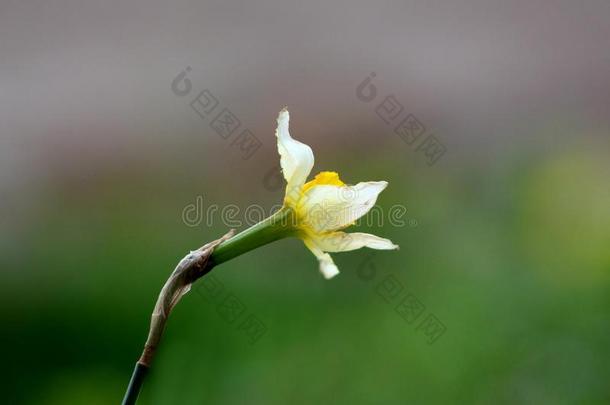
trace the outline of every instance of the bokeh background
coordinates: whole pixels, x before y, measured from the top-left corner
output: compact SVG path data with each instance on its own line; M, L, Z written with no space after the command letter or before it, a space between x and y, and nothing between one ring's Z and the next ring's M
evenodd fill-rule
M291 108L291 134L311 146L316 154L316 170L338 170L345 181L387 180L390 185L377 202L385 212L398 203L406 207L403 225L360 225L401 245L398 252L359 251L334 255L342 273L330 282L320 277L315 259L297 240L282 240L219 266L212 274L246 310L233 323L199 290L186 296L175 310L141 398L141 404L361 404L446 403L593 404L610 402L610 154L610 3L606 1L339 1L335 2L143 1L0 1L0 299L2 404L118 404L146 336L150 312L163 282L182 255L229 230L219 217L184 223L182 214L200 200L202 207L236 205L242 209L253 203L269 209L283 198L273 174L278 161L274 140L275 118L284 104ZM389 94L404 106L403 115L413 114L447 150L433 166L418 145L408 145L375 111ZM218 110L228 108L242 123L226 140L211 127L213 116L201 118L188 104L205 88L219 100ZM251 131L262 145L248 160L235 142L243 128ZM251 313L267 330L253 345L240 324ZM368 103L357 97L356 87L373 71L377 97ZM418 319L404 319L396 308L406 296L424 308ZM175 95L171 83L186 67L192 90L185 96ZM432 337L420 323L431 315L444 329Z

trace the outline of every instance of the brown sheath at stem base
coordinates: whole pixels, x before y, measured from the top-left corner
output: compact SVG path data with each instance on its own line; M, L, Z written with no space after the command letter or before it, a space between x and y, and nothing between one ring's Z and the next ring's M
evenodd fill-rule
M181 260L164 285L157 299L151 318L151 322L148 337L141 356L138 363L150 368L153 358L162 336L168 317L172 310L182 297L185 294L190 290L192 283L212 270L213 264L209 259L216 246L233 236L234 231L230 231L220 239L211 242L196 250L191 252Z

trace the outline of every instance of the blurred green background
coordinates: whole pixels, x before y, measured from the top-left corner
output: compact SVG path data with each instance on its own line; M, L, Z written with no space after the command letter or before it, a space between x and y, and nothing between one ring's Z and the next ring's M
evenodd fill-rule
M68 2L53 10L6 2L0 20L2 33L0 187L0 323L2 327L2 402L13 404L103 404L120 402L147 333L150 314L160 288L175 265L188 252L228 231L218 212L196 224L184 224L183 211L202 197L202 215L209 206L240 206L239 221L250 203L269 209L281 201L283 192L269 177L279 161L275 148L275 117L284 104L290 107L292 136L312 146L317 160L313 171L337 170L347 183L386 179L390 184L377 201L386 216L382 226L362 224L359 228L391 239L402 248L391 252L361 250L333 255L342 273L330 282L320 276L315 258L296 240L279 241L219 266L212 274L246 309L233 323L196 288L175 309L141 397L141 404L358 404L449 403L598 404L610 402L610 163L609 110L608 4L590 1L584 9L561 2L483 4L461 0L455 6L425 3L329 6L316 2L307 5L219 3L166 5L160 3L102 6ZM391 93L441 141L448 151L431 167L422 152L404 142L376 115L376 106ZM246 160L232 138L222 139L188 104L205 87L263 143L252 157ZM376 71L377 98L368 104L356 98L356 88L371 71ZM416 320L405 320L395 309L404 297L415 297L424 310ZM189 65L192 88L188 96L177 96L171 89L172 80ZM254 344L240 324L252 314L267 328ZM394 226L386 220L390 207L398 204L405 206L404 226ZM431 314L443 328L432 337L421 324ZM392 299L382 293L390 279L403 287Z

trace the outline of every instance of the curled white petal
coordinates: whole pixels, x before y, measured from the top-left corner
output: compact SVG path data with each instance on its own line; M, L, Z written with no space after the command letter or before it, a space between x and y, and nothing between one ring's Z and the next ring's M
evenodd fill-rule
M387 182L382 181L362 182L354 186L317 185L308 190L302 198L301 203L304 209L304 222L317 233L336 230L348 226L367 213L375 205L378 195L387 187Z
M316 247L325 252L342 252L354 250L366 247L379 250L392 250L400 248L390 240L366 233L360 233L356 232L352 233L338 232L331 232L331 233L320 235L312 239L312 243L316 245Z
M287 182L286 197L293 193L298 194L301 187L304 184L312 169L314 164L314 156L310 147L292 138L289 133L289 111L285 108L278 114L276 134L278 145L278 151L280 155L280 163L284 177Z
M309 240L304 240L305 245L309 248L311 252L315 255L319 262L319 269L322 274L326 279L330 279L340 273L332 258L328 253L324 253L313 241Z

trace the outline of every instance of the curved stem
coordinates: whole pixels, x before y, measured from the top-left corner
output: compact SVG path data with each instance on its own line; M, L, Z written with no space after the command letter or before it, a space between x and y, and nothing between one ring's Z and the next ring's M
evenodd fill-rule
M141 356L137 363L123 400L123 405L135 404L147 371L150 367L155 353L161 339L169 315L182 296L188 292L192 283L212 270L214 265L209 259L216 246L233 236L233 230L223 237L207 244L199 249L191 252L180 261L162 288L157 299L151 318L149 333Z
M214 266L261 246L290 235L293 231L292 223L294 219L293 210L284 207L270 217L234 236L232 231L222 238L210 243L195 251L191 252L181 260L164 285L159 295L152 314L149 332L142 354L135 367L122 404L127 405L135 404L144 381L153 359L156 349L160 342L168 318L171 311L185 293L189 291L191 284L212 270Z

